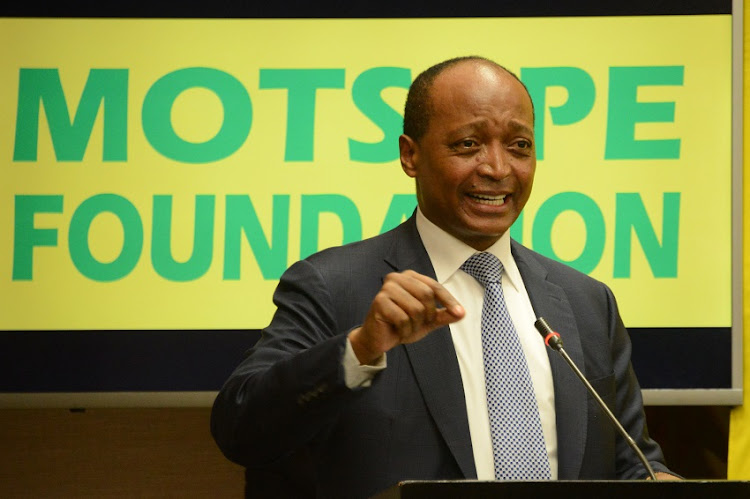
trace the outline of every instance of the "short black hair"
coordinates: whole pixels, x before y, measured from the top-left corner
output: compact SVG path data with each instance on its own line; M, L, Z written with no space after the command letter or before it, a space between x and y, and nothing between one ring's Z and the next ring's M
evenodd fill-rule
M434 65L422 72L415 78L408 91L404 110L403 133L415 140L419 140L426 132L433 109L430 100L430 91L436 78L445 70L462 62L471 61L481 62L498 68L514 77L524 88L531 99L528 90L521 80L514 73L503 66L489 59L479 56L464 56L449 59Z

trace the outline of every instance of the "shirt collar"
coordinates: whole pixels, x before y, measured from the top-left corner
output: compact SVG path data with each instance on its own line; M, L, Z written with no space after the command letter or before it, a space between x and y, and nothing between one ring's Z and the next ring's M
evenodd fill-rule
M433 266L438 282L443 284L453 276L467 259L478 251L449 234L426 218L418 207L417 209L416 220L417 229ZM515 261L512 255L510 245L511 238L508 230L496 242L485 251L493 254L499 258L504 268L504 274L508 279L511 285L518 290L521 286L522 280Z

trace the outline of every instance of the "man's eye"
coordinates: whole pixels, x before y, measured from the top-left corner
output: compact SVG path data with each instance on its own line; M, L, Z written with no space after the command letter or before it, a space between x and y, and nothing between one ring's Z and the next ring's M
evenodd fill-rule
M517 144L519 148L526 149L531 148L531 143L528 141L524 140L520 140Z
M459 142L459 146L463 148L471 148L475 146L476 146L476 142L470 139L466 139Z

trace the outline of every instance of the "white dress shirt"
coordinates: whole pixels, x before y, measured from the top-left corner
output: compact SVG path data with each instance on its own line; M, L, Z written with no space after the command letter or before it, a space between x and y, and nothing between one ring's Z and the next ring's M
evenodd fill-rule
M484 297L484 288L477 280L459 268L476 251L430 222L418 209L416 222L418 231L433 265L437 279L458 301L467 310L464 319L450 325L451 332L461 373L473 450L478 480L494 480L494 464L486 395L481 336L481 320ZM536 317L510 248L510 237L507 231L496 243L486 250L499 258L504 267L502 286L507 307L518 334L528 365L536 397L549 460L552 480L557 478L557 442L554 389L550 365L543 339L533 326Z

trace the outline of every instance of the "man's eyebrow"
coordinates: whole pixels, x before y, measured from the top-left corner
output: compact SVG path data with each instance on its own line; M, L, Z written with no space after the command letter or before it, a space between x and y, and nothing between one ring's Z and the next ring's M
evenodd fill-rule
M469 135L473 133L487 129L489 125L487 119L479 119L460 126L451 131L451 136L458 136ZM514 133L524 133L533 136L534 132L533 128L521 121L512 118L509 122L510 131Z
M512 127L513 131L518 131L527 133L533 136L534 132L533 128L522 122L515 120L510 120L509 124Z
M460 126L452 131L452 135L461 135L470 134L478 130L482 129L487 128L487 122L483 119L479 119Z

